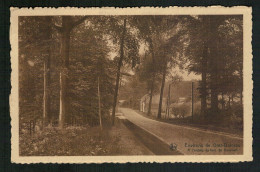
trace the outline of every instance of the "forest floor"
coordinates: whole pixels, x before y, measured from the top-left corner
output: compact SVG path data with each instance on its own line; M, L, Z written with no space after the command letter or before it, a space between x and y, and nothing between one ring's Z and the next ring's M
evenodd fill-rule
M128 130L125 126L120 120L116 120L116 123L114 127L108 125L104 126L102 133L99 127L91 127L73 126L65 128L61 130L55 127L46 127L43 131L38 131L31 135L27 133L20 134L20 141L19 139L20 147L20 156L82 156L115 155L149 155L154 154L148 149L140 142L136 139L132 132Z
M158 119L157 116L149 115L147 115L147 113L142 112L138 110L135 110L135 112L147 118L153 119L154 120L163 122L171 124L183 126L187 126L199 128L205 130L210 130L214 131L223 132L231 134L238 135L239 137L243 137L243 128L234 128L234 125L221 126L221 124L215 125L217 124L207 124L202 120L194 120L194 122L192 122L192 120L190 116L186 118L174 118L166 119L163 113L161 119Z

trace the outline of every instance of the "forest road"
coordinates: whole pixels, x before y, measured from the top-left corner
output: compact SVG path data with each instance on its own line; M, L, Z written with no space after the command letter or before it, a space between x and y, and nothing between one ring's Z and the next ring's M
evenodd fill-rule
M221 132L218 132L200 129L199 128L182 126L171 124L166 123L147 118L139 114L135 111L131 109L127 108L119 108L119 110L125 118L129 120L129 121L150 134L156 137L163 142L169 146L169 150L172 145L177 151L183 154L190 155L225 155L243 154L243 138L233 135Z

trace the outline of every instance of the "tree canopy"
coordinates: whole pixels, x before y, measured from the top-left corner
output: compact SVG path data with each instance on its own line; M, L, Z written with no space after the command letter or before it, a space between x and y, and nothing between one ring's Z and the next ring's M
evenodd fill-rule
M212 15L194 16L147 16L59 16L37 17L19 17L19 62L20 104L21 122L33 120L42 117L45 125L69 125L80 124L97 125L99 121L99 109L103 119L110 119L111 111L114 118L119 97L132 102L131 107L138 108L141 97L148 93L149 97L149 107L148 114L150 114L151 105L154 94L160 93L160 100L158 104L158 117L160 117L165 84L175 77L171 71L176 68L200 75L199 88L201 103L201 114L204 115L209 108L213 112L218 112L221 101L227 104L235 97L239 98L242 105L243 79L243 29L241 16L216 16Z

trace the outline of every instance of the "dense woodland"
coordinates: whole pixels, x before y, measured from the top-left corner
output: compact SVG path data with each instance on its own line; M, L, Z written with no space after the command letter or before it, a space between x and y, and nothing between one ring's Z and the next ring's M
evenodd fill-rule
M161 118L164 89L166 82L176 82L181 80L181 76L171 71L176 67L201 76L198 89L200 94L201 109L198 115L211 121L217 120L219 116L234 116L242 119L243 111L243 35L242 16L208 16L69 16L19 17L19 89L20 110L19 114L20 124L20 129L24 130L29 127L30 132L35 131L37 127L42 128L49 126L56 126L63 128L73 125L85 125L94 126L106 123L114 124L116 110L121 88L124 87L122 94L138 104L139 99L145 94L149 93L151 102L154 94L159 92L160 98L158 105L158 118ZM152 112L148 111L148 115Z

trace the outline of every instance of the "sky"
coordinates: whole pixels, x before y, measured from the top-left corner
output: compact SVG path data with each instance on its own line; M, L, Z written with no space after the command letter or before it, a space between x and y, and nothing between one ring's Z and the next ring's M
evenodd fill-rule
M201 80L201 75L196 75L196 74L192 72L189 74L187 70L182 70L178 68L180 67L176 67L172 69L172 73L175 73L181 76L182 76L183 80L184 81L197 80ZM145 52L145 50L146 48L144 43L142 43L140 44L139 53L141 57ZM117 54L117 52L113 52L113 51L109 53L109 59L114 59L114 58ZM109 43L111 47L113 43L110 40ZM131 71L130 73L132 73Z
M201 80L201 75L196 75L196 74L192 72L189 74L187 70L182 70L178 68L180 67L176 67L172 69L172 73L175 73L181 76L182 76L182 77L184 81L197 80ZM145 50L145 45L143 44L141 44L139 50L139 52L140 56L144 54ZM114 57L118 54L115 52L110 52L109 55L109 59L114 59Z
M196 74L192 72L189 74L187 70L180 70L179 67L174 67L176 68L172 69L172 72L177 74L181 76L182 76L184 81L197 80L201 80L201 75L196 75Z
M196 74L192 72L189 74L187 70L180 70L179 67L176 67L172 69L172 73L175 73L181 76L182 76L184 81L197 80L201 80L201 75L196 75ZM139 54L142 55L144 54L145 50L145 45L143 44L141 44L139 50Z

